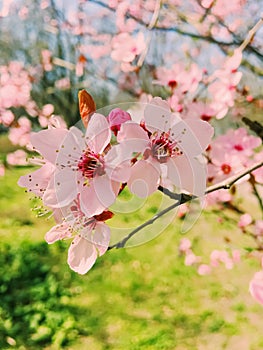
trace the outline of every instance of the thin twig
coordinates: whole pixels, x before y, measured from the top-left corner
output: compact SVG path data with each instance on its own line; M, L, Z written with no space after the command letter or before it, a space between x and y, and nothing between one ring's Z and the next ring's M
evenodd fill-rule
M243 172L238 175L234 176L230 178L226 181L224 181L209 187L208 188L205 193L207 194L215 191L221 189L229 189L233 186L232 185L245 176L249 174L255 170L263 166L263 162L261 162L249 168L244 172Z
M161 0L157 0L156 3L154 12L150 22L148 26L147 27L150 31L155 27L158 21L159 15L161 8ZM141 68L143 64L147 55L152 37L152 35L150 35L147 41L147 43L144 50L143 51L138 60L137 67Z
M263 18L260 18L259 20L248 33L247 37L245 39L242 43L238 48L238 50L243 51L252 41L256 32L258 31L263 24Z

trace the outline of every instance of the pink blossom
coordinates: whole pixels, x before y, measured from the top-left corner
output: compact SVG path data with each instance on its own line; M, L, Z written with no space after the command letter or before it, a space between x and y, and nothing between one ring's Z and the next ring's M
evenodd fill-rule
M28 164L27 157L27 153L25 151L21 150L15 150L17 151L8 154L7 157L7 163L10 165L16 166L17 165L26 165Z
M187 119L183 121L178 117L170 112L168 104L159 98L155 98L146 107L144 113L144 118L145 122L141 125L131 121L123 124L118 134L117 139L120 145L116 146L118 151L118 156L123 160L132 159L135 153L141 156L131 168L131 175L128 182L128 186L132 193L140 197L145 197L157 190L160 178L163 173L163 167L167 168L164 175L169 180L175 185L197 195L203 194L205 187L205 167L196 157L202 153L209 143L213 133L213 129L208 123L194 119Z
M48 232L45 237L46 241L50 244L62 239L74 238L69 248L68 255L68 263L71 269L80 274L85 274L91 269L98 257L103 255L107 250L110 240L110 228L103 222L112 217L112 212L105 212L95 217L87 218L80 208L79 199L77 199L67 208L67 217L62 220Z
M116 36L112 39L112 49L111 56L113 60L122 62L127 63L132 62L135 58L137 56L141 54L145 48L145 43L144 36L142 32L139 32L137 36L136 37L132 37L129 33L121 33Z
M120 109L121 108L114 108L109 114L107 118L111 129L114 133L116 137L117 135L117 134L120 129L121 124L129 120L131 120L131 117L129 113Z
M218 250L213 250L210 255L210 265L214 267L215 267L219 266L219 262L221 257L221 252Z
M250 158L254 153L254 149L258 147L261 143L260 138L247 134L246 128L240 128L235 130L230 129L225 135L221 135L216 138L211 144L211 149L209 152L211 160L211 163L208 164L208 178L212 181L220 181L233 175L243 170L250 162Z
M263 220L256 220L254 230L254 234L257 236L263 236Z
M206 205L211 205L211 206L215 205L219 203L229 202L232 200L232 196L230 192L224 189L219 190L214 192L212 192L206 195Z
M70 79L67 77L60 79L55 82L55 87L59 89L69 89L71 84L70 83Z
M191 251L190 251L186 254L184 264L187 266L191 266L199 262L200 260L201 259L197 256Z
M15 61L11 61L8 66L0 66L0 84L1 94L0 105L0 109L6 109L11 107L15 107L26 106L30 99L30 93L32 86L29 73L23 68L23 63Z
M191 246L192 245L190 240L188 238L184 238L180 240L179 249L180 252L182 253L186 253L190 250Z
M239 128L235 130L229 129L226 134L218 136L211 144L211 150L210 154L212 159L217 158L219 153L225 152L229 155L238 156L241 163L246 164L249 157L254 154L254 149L260 146L262 142L260 138L249 134L245 128Z
M241 215L238 223L238 227L243 228L244 228L252 223L252 218L250 214L246 213L246 214Z
M249 290L253 298L261 304L263 304L263 271L258 271L260 272L256 272L254 276L250 282L249 286Z
M165 86L169 86L172 90L178 87L178 83L182 81L181 76L181 75L185 68L182 64L176 63L178 64L173 64L171 69L169 69L165 67L158 67L156 71L157 78L158 79L154 81L154 83Z
M54 112L54 106L51 104L47 104L42 107L43 108L39 112L38 118L40 126L43 128L47 127L49 123L49 119Z
M209 265L205 264L202 264L198 266L198 270L197 271L199 275L207 275L211 273L211 267Z
M177 216L179 218L184 218L185 216L189 211L189 207L188 205L184 203L185 204L181 204L178 209ZM166 186L165 186L166 188L168 187Z
M182 118L199 118L205 121L210 121L210 120L215 114L215 112L213 108L208 104L201 101L197 101L199 102L193 102L186 105L187 109L184 109L183 113L181 115Z
M32 192L33 193L37 196L41 198L42 198L48 185L52 175L55 169L54 165L51 163L46 161L42 166L42 167L31 173L20 177L18 184L19 186L27 188L28 192Z
M2 3L2 7L0 11L0 18L2 17L6 17L8 16L10 12L10 8L12 4L15 1L13 0L3 0Z
M26 146L29 142L31 127L31 123L29 119L25 117L20 117L17 122L17 125L9 129L9 133L8 137L11 142L16 145L17 144L21 146Z
M36 165L40 165L42 167L29 174L20 177L18 181L19 186L27 188L29 193L31 192L42 199L47 188L53 174L56 168L54 164L57 156L57 150L66 136L68 132L68 130L61 128L59 124L52 126L49 130L43 130L41 133L49 131L50 139L43 140L43 142L46 142L46 152L48 153L50 161L46 159L38 158L32 158L30 162ZM37 147L34 146L34 138L37 133L31 133L30 138L32 145L32 151L38 151ZM57 130L54 128L58 127Z
M14 113L13 115L12 111L8 110L3 110L1 111L0 112L0 124L2 124L7 127L11 125L15 118Z
M171 90L178 89L183 93L188 92L192 93L197 89L198 85L202 78L202 71L196 64L192 64L187 70L183 64L177 64L179 63L173 65L171 69L168 69L164 67L158 67L156 72L157 76L157 80L154 81L154 83L170 87Z
M31 141L33 145L44 158L55 166L56 170L52 175L44 194L43 199L44 204L52 208L55 208L67 206L80 192L80 202L81 210L89 217L96 215L100 213L114 202L119 190L120 182L126 182L129 175L129 168L125 162L121 165L115 161L116 155L113 147L106 155L105 153L110 141L111 133L108 122L104 116L95 113L92 117L88 125L85 135L76 127L72 127L69 131L65 129L53 129L43 130L37 133L31 134Z
M242 8L242 4L245 2L241 0L235 0L231 1L225 0L217 0L215 3L213 0L213 5L211 6L212 14L214 14L216 16L223 18L234 13L238 13L240 12Z
M46 71L51 71L53 69L52 60L52 52L49 50L46 49L41 51L42 60L43 68Z
M209 85L208 90L212 96L212 100L211 107L215 110L217 119L223 118L226 114L229 108L229 107L233 107L236 94L236 88L242 77L242 73L237 71L237 69L240 64L242 57L242 53L240 50L236 50L233 56L227 58L222 67L222 69L216 70L210 78L213 82Z

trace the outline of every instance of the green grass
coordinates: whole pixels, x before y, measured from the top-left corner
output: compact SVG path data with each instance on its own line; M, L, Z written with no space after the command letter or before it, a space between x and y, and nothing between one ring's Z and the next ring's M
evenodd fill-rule
M10 288L8 293L3 291L2 307L6 306L5 313L1 315L4 325L0 321L0 338L6 342L1 348L6 349L41 349L52 350L64 348L70 350L140 350L237 349L263 349L262 325L263 308L252 299L248 292L248 282L258 268L256 264L240 263L232 272L222 268L215 269L211 276L201 277L197 275L195 268L184 266L183 259L178 256L178 243L181 237L180 231L181 221L175 220L160 234L154 239L154 229L150 229L150 237L148 242L136 247L110 251L102 257L98 259L93 269L85 276L80 276L71 272L66 263L68 242L48 246L43 240L44 235L52 225L52 220L37 218L29 195L16 185L18 178L30 169L17 169L7 170L5 177L0 179L0 235L2 251L1 274L4 284ZM218 224L215 216L204 214L187 235L194 240L197 253L209 254L211 249L227 247L223 237L231 235L231 246L237 246L242 238L233 226ZM113 227L133 227L155 214L160 207L160 194L149 199L141 210L133 214L131 219L129 214L117 216L110 222ZM124 202L132 199L125 192L122 198ZM167 217L160 222L165 226ZM24 326L30 324L29 330ZM17 296L21 302L17 304Z

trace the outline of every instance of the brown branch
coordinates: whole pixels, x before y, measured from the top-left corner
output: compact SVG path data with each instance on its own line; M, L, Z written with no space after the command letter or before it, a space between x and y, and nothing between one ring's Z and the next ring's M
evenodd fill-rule
M166 189L159 185L159 188L163 193L167 195L172 199L176 200L176 202L170 206L161 211L152 217L152 218L136 228L120 241L108 247L108 250L115 248L122 248L126 246L127 241L140 231L146 227L154 223L158 219L172 210L184 203L188 202L197 198L196 196L190 195L184 193L178 194L172 192ZM255 170L263 166L263 161L251 167L244 172L232 177L226 181L220 183L212 186L208 187L205 194L211 193L217 190L222 189L228 189L232 186L239 180L243 177Z
M255 121L253 121L245 117L243 117L242 120L249 128L253 131L263 140L263 127L259 122Z

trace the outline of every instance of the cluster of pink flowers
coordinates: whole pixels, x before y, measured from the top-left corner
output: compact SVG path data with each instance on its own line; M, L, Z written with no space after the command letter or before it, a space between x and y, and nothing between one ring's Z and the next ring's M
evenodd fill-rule
M208 176L209 182L215 183L219 182L236 174L250 166L251 164L256 162L258 155L255 151L262 143L261 138L248 134L246 128L239 128L235 130L229 129L226 134L218 136L210 145L209 152ZM258 176L259 172L256 172L256 176Z
M183 120L171 112L166 101L155 97L145 108L143 117L139 122L133 121L130 114L118 108L111 111L107 117L98 113L93 113L92 117L87 120L87 128L84 133L74 125L69 130L62 126L51 126L47 129L31 134L30 140L34 150L40 152L42 167L30 174L20 178L19 185L26 188L41 198L44 205L53 211L57 224L47 235L47 240L50 244L57 240L75 236L69 251L68 261L71 268L80 273L86 273L94 263L97 257L105 253L109 244L109 227L102 222L109 218L108 209L115 201L121 189L127 184L130 191L140 197L145 198L157 190L159 185L163 184L167 180L179 189L185 190L192 194L200 196L204 194L206 183L205 163L199 159L211 140L213 133L213 128L206 122L192 118ZM86 117L85 107L82 111Z
M0 66L0 87L1 91L0 108L0 124L1 122L1 114L7 109L11 107L17 107L26 106L30 100L31 84L30 77L28 72L20 62L15 61L11 61L8 66Z
M199 275L206 275L211 273L213 268L217 267L222 263L226 269L232 269L236 263L240 263L240 254L239 250L231 250L231 254L225 250L213 250L210 255L210 263L202 263L202 260L200 256L195 255L192 249L192 245L191 241L187 238L183 238L180 242L179 247L179 253L185 257L185 261L184 262L186 266L195 266Z

